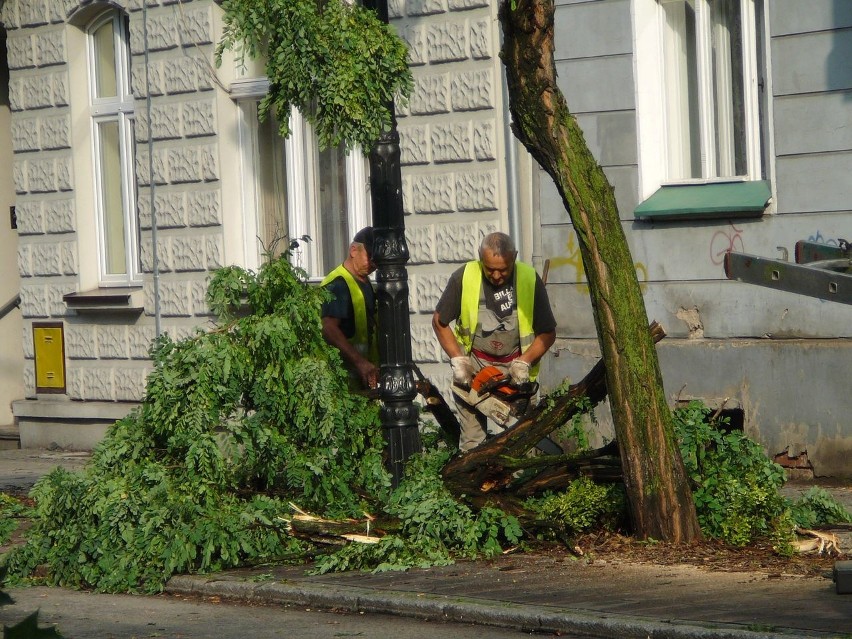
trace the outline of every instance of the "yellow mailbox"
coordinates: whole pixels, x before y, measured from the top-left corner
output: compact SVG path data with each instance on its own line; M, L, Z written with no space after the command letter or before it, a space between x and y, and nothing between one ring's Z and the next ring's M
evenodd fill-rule
M33 322L33 337L35 361L36 393L66 393L65 375L64 328L62 323L50 322Z

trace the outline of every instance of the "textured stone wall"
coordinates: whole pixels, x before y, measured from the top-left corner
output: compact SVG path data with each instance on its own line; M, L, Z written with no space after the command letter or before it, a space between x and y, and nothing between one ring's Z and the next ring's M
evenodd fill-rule
M389 0L390 20L408 44L415 86L408 105L398 105L407 240L411 257L409 264L412 349L414 359L425 364L440 362L443 355L431 328L431 316L451 272L476 255L481 236L502 227L506 204L505 169L498 160L503 157L502 75L498 55L499 37L494 3L487 0ZM429 367L434 381L443 386L448 373L446 366Z
M24 319L25 384L27 396L35 395L34 357L31 331L32 321L61 320L65 323L67 396L72 399L128 401L141 398L150 364L146 354L154 333L154 289L151 275L154 267L148 140L149 125L153 136L153 167L158 234L162 328L177 338L189 334L193 326L207 321L206 280L210 271L224 264L219 158L220 153L213 64L215 2L211 0L148 2L149 74L152 100L149 124L146 107L142 0L116 1L130 15L131 85L135 101L135 164L140 234L140 260L145 282L141 292L145 309L141 317L104 313L79 315L64 304L63 294L80 291L81 260L91 268L98 256L80 241L80 226L95 223L91 210L78 210L80 199L91 201L92 183L75 178L74 167L79 160L90 161L92 147L72 148L72 112L77 126L88 127L87 104L70 104L68 36L78 37L82 26L74 24L74 16L95 3L85 0L8 0L0 16L8 31L14 175L19 239L18 258Z
M212 62L215 43L214 18L219 9L213 0L148 0L150 118L146 108L142 0L113 1L129 14L136 143L135 157L144 311L140 316L78 314L66 307L62 295L79 290L81 267L98 258L79 238L93 221L91 210L78 210L81 192L94 186L74 175L77 158L91 156L91 148L72 148L72 115L85 114L85 105L71 105L68 40L74 16L94 3L89 0L6 0L0 16L8 31L10 91L13 113L14 174L19 228L19 268L22 278L27 395L34 395L35 383L31 329L32 321L61 320L66 324L67 396L73 399L122 401L141 398L148 368L147 348L154 333L154 305L151 183L155 184L160 303L164 329L179 339L208 320L204 296L208 273L224 263L222 159L236 152L219 134L232 114L217 113L217 88ZM430 326L431 314L450 272L474 256L481 236L502 227L506 198L504 168L501 74L495 8L489 0L390 0L391 21L408 43L416 85L409 103L398 108L407 234L410 252L410 301L414 358L433 365L441 382L441 352ZM152 158L147 145L149 128L154 142ZM87 117L77 117L74 126L87 126Z

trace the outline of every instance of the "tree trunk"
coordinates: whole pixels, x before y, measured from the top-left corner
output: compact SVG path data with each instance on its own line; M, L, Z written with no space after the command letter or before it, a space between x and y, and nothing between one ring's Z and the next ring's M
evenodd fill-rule
M555 182L574 225L589 286L596 327L606 369L606 380L634 531L638 536L679 543L701 538L693 501L675 438L671 413L666 403L656 351L648 327L647 317L632 259L620 221L612 188L588 148L580 129L557 84L553 54L554 0L501 0L500 17L505 38L501 55L506 68L514 133Z

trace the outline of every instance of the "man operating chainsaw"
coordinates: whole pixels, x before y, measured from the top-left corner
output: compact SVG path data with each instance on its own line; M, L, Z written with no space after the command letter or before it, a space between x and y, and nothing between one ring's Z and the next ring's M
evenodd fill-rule
M524 385L536 379L539 361L554 342L556 325L543 281L531 266L516 260L517 252L511 237L497 231L486 236L480 245L479 260L469 262L452 274L435 310L432 325L441 346L450 359L454 386L468 387L481 369L492 366L506 374L514 385ZM487 418L483 413L454 393L461 423L460 450L466 452L481 444L486 436ZM455 331L449 327L455 321Z

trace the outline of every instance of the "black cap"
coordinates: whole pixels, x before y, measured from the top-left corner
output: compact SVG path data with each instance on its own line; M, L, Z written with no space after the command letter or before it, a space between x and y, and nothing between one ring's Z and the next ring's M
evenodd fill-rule
M373 253L374 236L373 227L369 226L363 228L357 232L353 238L353 242L359 243L364 245L367 252L368 258L372 259Z

